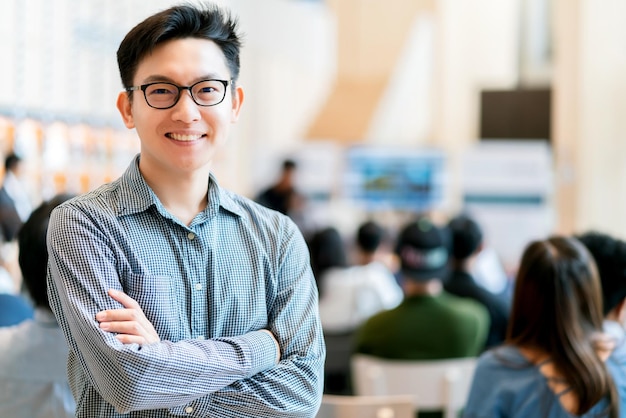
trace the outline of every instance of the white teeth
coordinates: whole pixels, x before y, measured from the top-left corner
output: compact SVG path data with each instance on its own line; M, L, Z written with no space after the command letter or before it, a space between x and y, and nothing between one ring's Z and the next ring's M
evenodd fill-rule
M203 136L198 134L194 135L184 135L180 134L170 133L169 136L172 139L179 141L187 142L196 140L201 138Z

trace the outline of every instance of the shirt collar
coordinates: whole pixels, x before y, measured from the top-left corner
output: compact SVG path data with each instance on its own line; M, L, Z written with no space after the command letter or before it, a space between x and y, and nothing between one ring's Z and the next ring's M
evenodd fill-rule
M140 155L138 154L132 162L119 180L120 187L120 191L118 203L118 215L125 215L137 213L145 211L151 206L155 206L162 215L166 216L167 212L157 196L145 181L139 170L139 163ZM240 217L242 216L241 208L236 203L230 193L220 187L212 172L209 176L207 185L208 191L208 203L207 207L204 211L205 216L209 218L215 215L219 212L220 207Z

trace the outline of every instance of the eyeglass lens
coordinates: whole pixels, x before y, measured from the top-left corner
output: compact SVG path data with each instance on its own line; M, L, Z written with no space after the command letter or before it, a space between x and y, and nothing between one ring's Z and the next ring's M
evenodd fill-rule
M189 88L192 98L198 105L207 106L215 105L221 102L225 96L226 87L220 80L204 80L193 85ZM164 82L151 84L144 90L145 97L148 104L156 108L167 108L175 105L179 98L181 88L173 84Z

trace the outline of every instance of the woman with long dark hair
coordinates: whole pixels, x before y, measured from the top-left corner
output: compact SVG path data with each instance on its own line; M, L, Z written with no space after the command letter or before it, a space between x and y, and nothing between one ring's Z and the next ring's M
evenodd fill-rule
M593 260L583 245L574 238L553 237L546 240L533 242L525 249L517 276L509 325L505 344L482 355L478 363L464 416L468 418L485 417L620 417L620 399L614 380L624 381L625 370L605 361L611 350L611 343L602 332L602 300L599 280Z

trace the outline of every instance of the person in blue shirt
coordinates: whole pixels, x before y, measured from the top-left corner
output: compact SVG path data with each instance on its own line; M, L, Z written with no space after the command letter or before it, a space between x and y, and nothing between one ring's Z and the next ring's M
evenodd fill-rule
M30 303L26 299L19 295L15 295L6 293L0 293L0 327L4 327L16 325L26 320L33 318L34 310Z
M314 417L321 403L325 349L318 311L317 293L305 241L296 225L286 216L220 187L212 171L212 160L228 139L231 125L238 120L245 93L238 83L240 42L236 19L216 6L179 5L150 16L127 33L116 54L124 90L118 96L117 107L127 128L136 130L142 147L121 178L58 206L51 215L48 234L50 303L69 344L68 368L71 388L77 401L77 417L289 417Z
M626 369L606 360L614 347L612 340L603 331L602 299L600 283L593 259L582 243L571 237L552 237L545 240L533 242L525 249L517 275L507 338L504 345L486 352L479 358L468 400L463 416L467 418L492 417L533 417L568 418L572 416L591 417L624 417Z
M18 258L21 274L30 299L35 306L34 317L15 326L0 328L0 416L16 418L69 418L75 416L75 402L69 387L65 364L68 353L66 340L50 309L46 286L48 256L46 244L46 235L50 211L60 203L71 197L70 195L58 195L36 207L21 227L17 237L19 251Z

